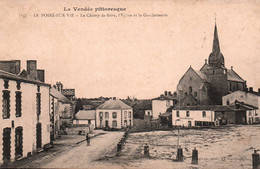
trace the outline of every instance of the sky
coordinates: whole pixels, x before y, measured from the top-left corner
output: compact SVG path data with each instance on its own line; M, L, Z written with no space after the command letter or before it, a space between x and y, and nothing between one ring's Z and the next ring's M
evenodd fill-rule
M179 80L191 65L196 71L201 68L211 52L212 48L215 20L217 24L221 51L225 59L225 66L229 69L232 65L235 71L247 82L248 87L260 88L259 72L260 52L260 1L246 0L242 1L222 0L218 1L208 0L175 1L165 0L138 0L84 1L67 1L47 0L43 2L10 0L11 1L0 1L1 8L0 13L0 60L8 60L17 59L22 61L22 68L26 69L26 60L37 60L37 69L45 69L45 82L54 85L58 80L63 83L64 88L75 88L77 97L83 97L87 98L104 96L125 98L130 95L142 99L149 99L157 97L165 91L175 91ZM69 8L78 7L83 8L87 7L91 8L102 7L127 8L125 12L116 12L64 11L64 7ZM79 14L95 14L139 14L143 17L79 17ZM78 17L34 17L34 14L49 14L51 13L59 13L66 14L73 13ZM150 14L164 14L168 17L144 17L143 13ZM21 17L24 13L28 17Z

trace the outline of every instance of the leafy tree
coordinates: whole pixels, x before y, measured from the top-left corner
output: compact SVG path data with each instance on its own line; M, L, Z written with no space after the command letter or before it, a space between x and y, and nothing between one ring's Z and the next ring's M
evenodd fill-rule
M75 115L79 110L83 110L83 106L82 101L81 99L77 99L75 110Z

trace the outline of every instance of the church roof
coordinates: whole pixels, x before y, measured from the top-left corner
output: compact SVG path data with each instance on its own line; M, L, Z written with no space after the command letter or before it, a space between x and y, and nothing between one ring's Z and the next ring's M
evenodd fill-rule
M233 69L229 70L231 69L227 69L227 80L229 81L244 82L245 82Z
M201 79L208 81L206 76L203 72L195 70L194 70L199 76Z
M114 100L112 97L111 99L102 104L95 109L114 109L112 110L117 109L133 109L128 105L124 103L124 102L119 99L114 98Z

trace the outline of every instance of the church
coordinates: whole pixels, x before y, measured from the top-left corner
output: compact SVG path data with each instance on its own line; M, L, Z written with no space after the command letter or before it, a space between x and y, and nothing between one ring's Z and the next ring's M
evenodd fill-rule
M183 106L202 105L222 105L222 97L228 94L238 90L245 90L247 86L246 85L246 81L242 78L234 71L232 66L230 70L225 67L225 60L223 55L220 50L219 40L218 35L216 22L215 25L213 43L212 51L208 58L208 60L206 59L204 64L200 70L194 70L191 66L182 77L179 81L177 87L178 101L179 105Z

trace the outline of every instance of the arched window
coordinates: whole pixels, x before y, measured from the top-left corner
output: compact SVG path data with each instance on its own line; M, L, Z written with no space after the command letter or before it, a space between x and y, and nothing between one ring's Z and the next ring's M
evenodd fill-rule
M109 112L105 112L105 118L109 118Z
M115 112L113 112L112 115L113 118L117 118L117 113Z
M103 112L99 112L99 117L103 117Z
M227 99L226 104L229 105L230 103L229 99L228 101Z
M197 97L197 92L194 92L194 96Z
M192 92L192 87L190 85L189 90L189 94L193 93Z

